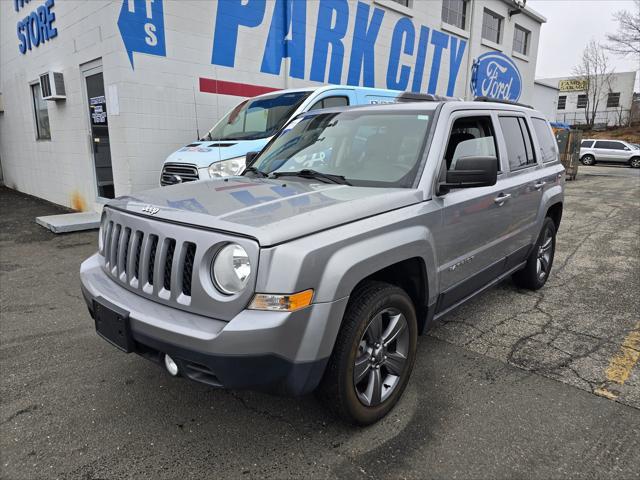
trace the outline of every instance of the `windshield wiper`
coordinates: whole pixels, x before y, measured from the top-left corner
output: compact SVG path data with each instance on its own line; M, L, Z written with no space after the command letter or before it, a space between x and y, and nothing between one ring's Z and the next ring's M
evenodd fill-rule
M295 176L303 178L316 179L323 181L326 183L332 183L344 185L351 185L345 178L344 176L331 174L327 174L319 172L315 170L309 169L303 169L299 171L289 172L274 172L270 174L270 178L276 178L288 176Z
M267 177L268 175L264 172L260 170L253 166L248 166L249 167L246 167L244 173L243 171L243 175L248 172L254 173L258 175L256 176L263 177Z

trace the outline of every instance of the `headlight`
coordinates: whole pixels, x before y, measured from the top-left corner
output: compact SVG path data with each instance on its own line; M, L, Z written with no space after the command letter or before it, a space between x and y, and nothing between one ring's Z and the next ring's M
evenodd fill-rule
M239 175L244 169L246 164L244 156L234 158L214 163L211 164L208 169L209 175L212 178L232 176Z
M232 295L238 293L246 287L251 271L251 267L248 255L245 249L237 244L228 244L219 251L214 260L212 266L212 277L215 284L218 289L225 294Z

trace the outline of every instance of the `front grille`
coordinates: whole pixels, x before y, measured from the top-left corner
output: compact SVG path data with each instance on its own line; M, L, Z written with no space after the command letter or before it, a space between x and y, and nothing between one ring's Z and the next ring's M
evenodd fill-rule
M183 265L183 276L182 281L183 289L182 291L184 295L191 296L191 288L192 278L195 256L196 248L196 244L188 242Z
M176 295L191 296L191 288L196 245L190 241L178 242L172 238L164 238L161 243L159 237L154 234L147 234L110 220L105 228L103 254L105 258L105 268L116 278L136 288L141 288L147 292L155 290L154 280L160 278L159 286L170 294L173 281L177 287ZM188 303L188 299L182 301Z
M255 277L259 256L259 244L254 240L210 229L177 224L139 213L146 204L131 203L129 212L106 205L101 230L101 240L99 250L103 273L113 282L132 293L148 300L193 314L228 322L246 308L254 293ZM230 243L238 243L247 251L255 267L251 273L248 288L236 295L228 296L218 292L211 278L210 271L213 254ZM218 324L214 323L203 324L213 336Z
M155 235L151 235L151 246L149 259L148 276L147 282L151 285L153 285L154 281L155 262L157 251L158 237Z
M171 279L173 260L174 255L175 251L175 247L176 243L174 239L168 239L168 244L167 253L165 262L164 269L163 285L166 290L171 290Z
M174 163L166 163L163 168L160 182L162 186L194 181L199 179L198 169L194 165Z

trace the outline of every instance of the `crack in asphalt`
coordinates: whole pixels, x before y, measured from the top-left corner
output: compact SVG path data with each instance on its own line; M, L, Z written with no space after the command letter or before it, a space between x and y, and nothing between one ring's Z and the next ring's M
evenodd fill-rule
M567 253L554 267L554 278L543 291L531 292L515 288L508 292L535 300L533 304L488 325L482 316L461 314L440 320L431 334L440 339L504 361L520 369L560 381L594 393L605 382L605 367L601 363L620 347L619 337L627 330L624 323L610 320L611 324L599 325L606 319L613 319L614 315L599 312L585 321L567 314L565 306L570 304L577 283L584 281L585 273L579 259L594 259L593 252L601 250L600 245L608 245L611 259L605 266L627 275L635 263L624 269L616 268L616 256L629 254L625 244L612 246L608 239L612 237L624 241L638 238L634 223L628 220L629 205L622 199L616 197L614 206L605 195L594 208L588 211L572 208L564 217L566 237L560 248L569 247ZM640 410L640 405L632 399L628 401L617 397L618 402ZM573 204L583 205L580 196L567 194ZM608 187L592 180L595 189L606 191ZM463 329L447 329L446 325L456 325ZM629 199L632 207L636 207L636 197ZM591 329L598 324L597 333L580 329ZM559 302L557 293L561 288L563 293ZM623 312L622 320L626 320L627 307ZM533 331L521 332L526 327L533 328ZM635 185L629 191L630 197L635 190ZM539 316L543 323L534 320ZM602 258L607 259L605 249Z

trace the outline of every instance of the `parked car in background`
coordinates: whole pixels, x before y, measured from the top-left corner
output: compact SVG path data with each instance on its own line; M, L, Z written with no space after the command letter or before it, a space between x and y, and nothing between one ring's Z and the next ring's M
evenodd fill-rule
M608 163L627 164L634 168L640 168L640 149L637 145L620 140L583 139L581 144L580 155L581 162L585 165L593 165L597 163Z
M160 179L161 186L203 179L224 177L241 174L244 169L246 153L253 151L260 151L288 120L303 112L333 107L368 104L382 104L438 98L436 96L416 94L401 91L336 85L313 88L289 89L261 95L242 101L219 121L202 139L191 143L171 154L164 163Z
M544 287L552 269L556 236L562 217L565 175L551 129L543 114L525 106L504 103L448 101L353 107L306 112L289 122L246 168L245 175L169 186L112 200L104 208L98 240L98 252L82 263L80 274L83 294L99 335L125 352L134 352L165 366L167 372L220 388L248 388L298 395L317 390L325 405L351 423L370 424L385 416L399 400L408 382L416 358L417 338L432 322L511 275L518 287L536 290Z

